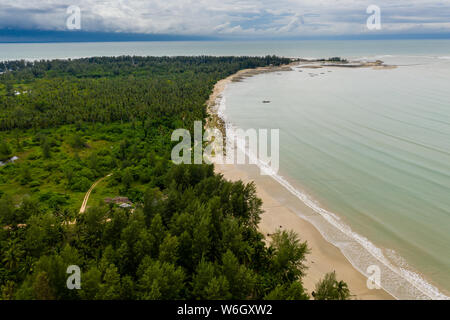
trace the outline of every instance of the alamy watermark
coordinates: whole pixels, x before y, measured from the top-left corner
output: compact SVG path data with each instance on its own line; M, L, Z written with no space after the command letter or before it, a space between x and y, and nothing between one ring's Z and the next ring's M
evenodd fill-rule
M67 8L66 13L69 15L66 20L66 25L67 29L72 30L80 30L81 28L81 11L80 7L73 5L72 5Z
M381 30L381 10L379 6L375 5L370 5L366 10L367 14L371 14L368 18L366 24L368 29L371 30Z
M173 132L171 138L172 141L181 141L172 149L171 156L172 161L176 164L200 164L204 163L229 164L255 164L259 166L262 175L277 174L279 167L279 129L239 129L226 131L225 148L222 131L217 128L209 128L203 131L202 121L194 121L194 133L193 140L189 130L185 129L178 129ZM267 153L270 146L270 155ZM270 142L269 139L269 130L270 132Z
M368 289L370 290L377 289L381 289L381 270L379 266L377 265L370 265L366 270L369 275L370 275L367 280L366 284Z

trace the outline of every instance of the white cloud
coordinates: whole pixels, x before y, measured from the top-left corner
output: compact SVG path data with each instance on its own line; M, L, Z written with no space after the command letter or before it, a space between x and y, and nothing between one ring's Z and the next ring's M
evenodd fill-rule
M450 20L450 0L376 0L280 0L276 1L260 0L102 0L0 0L0 28L44 29L49 30L64 30L66 26L66 8L70 5L80 6L82 13L82 29L86 31L128 32L145 33L199 35L218 35L222 34L264 36L282 36L344 34L352 34L371 33L365 28L367 17L366 8L372 3L381 7L382 19L382 32L388 33L399 32L450 32L448 24Z

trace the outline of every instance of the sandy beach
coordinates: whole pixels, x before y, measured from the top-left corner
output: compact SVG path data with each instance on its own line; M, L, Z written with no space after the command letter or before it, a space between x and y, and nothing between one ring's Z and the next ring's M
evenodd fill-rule
M366 284L367 280L365 276L355 269L338 248L326 241L317 229L310 223L299 216L299 212L303 215L309 215L312 210L297 198L293 197L283 186L269 176L260 175L259 168L255 165L239 165L215 164L215 171L221 174L227 179L233 181L241 180L246 183L254 181L258 195L262 200L264 213L262 214L259 229L266 237L267 241L270 241L270 234L279 229L295 231L301 240L307 242L312 252L307 256L307 274L303 279L303 283L309 294L313 291L316 283L328 272L336 271L338 279L342 279L348 284L354 299L368 300L395 299L383 289L377 290L369 290ZM238 81L243 78L259 73L277 71L289 69L289 66L243 70L227 78L220 81L216 84L207 104L209 115L208 124L222 127L221 119L215 114L214 107L222 92L231 81Z

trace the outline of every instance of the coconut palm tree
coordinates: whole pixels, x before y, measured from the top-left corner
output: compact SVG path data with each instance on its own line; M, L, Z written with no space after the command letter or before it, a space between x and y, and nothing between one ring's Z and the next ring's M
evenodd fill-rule
M350 295L350 291L346 282L342 281L336 282L336 289L338 300L345 300L349 299Z

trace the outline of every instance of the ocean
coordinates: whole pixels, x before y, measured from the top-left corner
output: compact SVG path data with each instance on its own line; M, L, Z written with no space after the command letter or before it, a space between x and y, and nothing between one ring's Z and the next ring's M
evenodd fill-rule
M338 56L349 59L372 60L380 59L389 64L398 65L396 69L376 70L369 68L340 68L304 69L296 68L292 71L261 74L229 85L224 92L221 107L230 126L242 128L272 128L280 130L280 171L272 177L294 196L302 200L314 211L316 215L301 216L315 225L326 239L338 247L356 268L367 275L367 268L374 265L381 269L381 286L398 299L446 299L450 292L450 40L315 41L185 42L61 43L39 44L0 44L0 60L27 59L73 58L94 56L137 55L171 56L180 55L262 55L273 54L290 57L323 58Z

